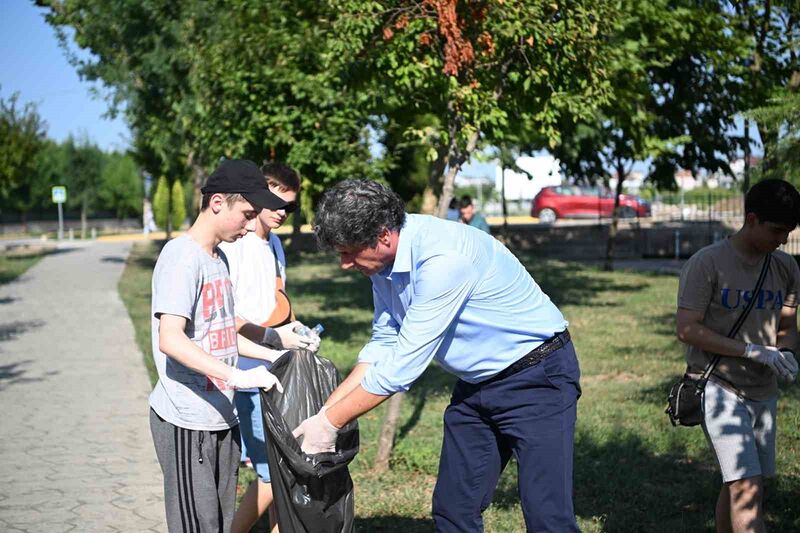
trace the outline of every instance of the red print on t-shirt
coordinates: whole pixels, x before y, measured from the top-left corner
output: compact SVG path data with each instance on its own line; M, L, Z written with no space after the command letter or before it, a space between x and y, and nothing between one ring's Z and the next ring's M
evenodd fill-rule
M214 318L215 312L220 309L222 318L226 318L225 307L225 302L232 293L232 285L229 279L219 279L203 284L201 291L202 296L203 318L207 321Z

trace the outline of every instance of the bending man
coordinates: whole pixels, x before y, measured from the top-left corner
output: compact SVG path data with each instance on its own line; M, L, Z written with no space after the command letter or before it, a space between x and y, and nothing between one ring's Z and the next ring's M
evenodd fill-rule
M407 390L434 358L446 370L460 377L444 417L444 433L438 478L433 497L433 516L438 532L483 532L482 511L489 506L500 474L513 453L519 464L519 490L527 526L530 531L578 531L572 505L573 440L579 385L579 364L562 314L514 256L501 243L482 231L429 216L405 214L402 199L376 182L347 179L326 192L318 207L315 231L320 245L338 251L342 268L357 270L372 279L374 306L373 337L360 352L357 365L319 413L303 422L294 432L303 437L302 448L307 454L334 450L337 428L375 407L396 392Z

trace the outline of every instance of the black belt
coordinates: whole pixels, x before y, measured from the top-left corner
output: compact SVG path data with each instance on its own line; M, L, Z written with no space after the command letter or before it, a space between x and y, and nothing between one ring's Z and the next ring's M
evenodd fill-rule
M536 365L545 358L552 353L569 343L571 338L568 330L564 330L563 332L559 333L552 337L514 363L483 383L499 380Z

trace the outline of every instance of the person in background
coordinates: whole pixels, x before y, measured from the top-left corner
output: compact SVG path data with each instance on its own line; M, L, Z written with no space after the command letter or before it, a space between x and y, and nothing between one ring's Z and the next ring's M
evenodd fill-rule
M447 212L446 217L447 220L458 221L460 217L460 213L459 209L458 200L457 198L453 197L450 201Z
M796 379L798 368L795 355L798 345L797 307L800 290L800 270L793 257L777 249L800 222L800 194L789 182L771 179L758 182L745 196L745 223L732 237L699 250L685 264L680 277L676 319L677 337L688 346L686 353L689 374L701 375L715 354L722 356L705 387L703 398L703 429L720 467L723 483L716 504L715 517L717 532L765 532L763 505L764 478L775 475L778 383L790 383ZM758 299L734 339L726 336L752 297ZM768 254L772 256L763 286L757 295L751 294Z
M477 213L473 204L472 199L468 194L461 197L459 204L460 219L463 223L481 230L487 233L490 233L490 228L484 217L479 213Z
M281 226L297 206L296 200L300 187L300 178L294 170L280 163L266 163L261 169L270 192L282 200L282 205L262 210L258 216L255 231L232 243L223 243L221 247L228 259L236 312L236 328L240 337L279 348L272 360L283 354L284 350L305 349L316 351L319 346L319 338L305 337L294 332L301 323L294 320L291 303L285 291L286 269L286 257L279 238L273 231ZM257 478L247 489L235 514L232 526L232 533L247 533L263 514L269 508L271 531L277 532L277 518L273 505L273 495L267 455L266 434L264 428L259 389L239 389L234 396L239 418L242 447L256 472ZM268 370L272 362L246 350L252 343L240 342L238 369L250 369L262 366Z

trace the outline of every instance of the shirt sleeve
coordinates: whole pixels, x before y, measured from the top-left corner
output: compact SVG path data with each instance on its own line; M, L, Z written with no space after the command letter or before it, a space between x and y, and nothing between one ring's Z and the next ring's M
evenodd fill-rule
M162 314L167 314L185 317L189 321L193 320L194 312L198 297L198 280L193 268L187 262L167 259L155 269L153 277L152 302L152 312L158 320Z
M399 325L391 315L383 299L380 295L377 289L373 285L374 316L373 321L372 338L364 347L358 355L358 363L374 363L384 358L392 355L398 337Z
M284 249L283 249L281 241L279 237L273 233L270 233L270 239L271 245L276 257L277 261L280 266L280 272L275 274L281 276L285 287L286 285L286 271L287 263Z
M789 279L787 285L787 290L783 305L791 307L798 307L798 295L800 295L800 268L797 263L793 258L790 258L789 265L790 263Z
M715 282L715 274L710 259L700 254L695 254L686 263L681 272L679 283L677 304L679 308L702 312L706 310L712 299Z
M411 304L402 323L392 352L371 366L362 380L362 386L369 392L380 395L386 395L405 390L422 374L439 349L447 333L459 315L480 279L471 261L460 255L442 254L425 259L419 266L415 274L414 290Z

